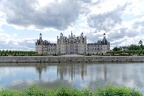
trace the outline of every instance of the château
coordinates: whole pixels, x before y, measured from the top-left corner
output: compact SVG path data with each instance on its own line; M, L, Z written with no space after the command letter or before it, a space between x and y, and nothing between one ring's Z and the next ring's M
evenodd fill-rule
M80 36L75 36L71 31L71 33L72 34L67 37L62 34L64 33L60 33L60 37L57 36L57 43L50 43L49 41L45 40L42 39L42 35L40 32L40 36L39 38L36 42L36 51L38 54L42 54L44 55L49 54L47 55L62 54L104 54L108 51L110 50L110 42L108 42L106 38L105 33L103 35L103 39L101 40L96 41L98 42L92 43L87 43L87 36L83 36L83 33L80 34Z

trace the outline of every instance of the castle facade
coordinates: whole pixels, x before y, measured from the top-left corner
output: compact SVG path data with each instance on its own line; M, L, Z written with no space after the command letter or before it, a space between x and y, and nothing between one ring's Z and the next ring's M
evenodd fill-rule
M97 42L93 43L87 43L87 37L82 35L84 34L82 32L80 36L77 36L73 35L73 33L67 37L65 36L61 33L60 32L60 37L57 36L57 44L55 43L50 43L49 41L45 40L42 39L42 35L40 32L40 36L39 38L36 42L36 52L39 54L47 55L62 54L104 54L108 51L110 50L110 42L108 42L106 38L105 34L104 32L103 40L98 40Z

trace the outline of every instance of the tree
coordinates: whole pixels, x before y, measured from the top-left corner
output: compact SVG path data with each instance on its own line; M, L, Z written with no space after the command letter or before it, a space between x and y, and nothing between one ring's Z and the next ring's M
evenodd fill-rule
M133 45L133 44L129 46L128 49L129 50L140 50L142 48L138 45Z
M141 39L138 44L140 44L141 48L142 50L143 48L143 43Z
M116 47L115 48L114 46L113 51L120 51L120 48Z

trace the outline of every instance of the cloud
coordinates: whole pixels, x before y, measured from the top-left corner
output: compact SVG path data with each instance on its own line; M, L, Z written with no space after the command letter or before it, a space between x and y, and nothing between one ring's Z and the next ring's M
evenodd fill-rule
M24 39L17 39L17 37L20 37L20 33L25 31L20 31L26 29L35 32L37 31L33 31L39 29L39 32L45 31L45 35L49 37L48 38L44 38L53 42L56 42L55 36L59 35L59 30L61 31L62 30L65 35L69 35L69 32L73 31L74 35L78 35L82 32L84 32L84 35L87 36L88 42L97 42L97 40L102 40L103 34L104 33L106 33L107 40L111 42L111 46L130 44L137 42L141 39L144 40L142 38L144 31L143 32L144 28L143 29L144 23L144 11L142 10L143 6L143 4L142 0L132 0L134 1L128 0L124 1L106 0L43 0L23 0L22 2L18 0L4 0L0 2L0 26L6 25L10 26L12 25L15 29L19 28L20 32L15 32L19 35L15 37L8 34L9 32L11 33L16 31L11 31L10 29L4 30L7 34L3 33L0 33L0 48L3 49L11 49L34 50L35 48L35 39L31 38ZM33 42L29 42L29 40L31 41ZM96 32L98 33L93 33ZM125 42L127 43L122 43Z
M144 40L143 38L144 34L143 36L144 30L143 32L144 27L143 29L144 23L143 24L144 20L143 18L144 18L144 17L141 18L125 23L126 22L122 22L122 24L118 26L118 25L114 27L114 28L109 31L101 31L93 30L92 32L88 33L87 34L89 43L90 42L97 42L97 40L102 40L103 33L107 32L106 33L106 37L109 42L110 40L111 45L111 49L112 48L116 46L127 46L133 44L139 44L136 42L139 42L139 40L143 40L142 41ZM94 33L95 32L97 33Z
M87 3L91 3L93 1L91 0L81 0L82 2Z
M0 47L1 51L2 49L7 50L21 50L25 51L32 50L34 51L35 49L35 45L34 41L37 41L33 39L29 40L11 40L7 42L3 40L3 42L1 39L0 43L1 43ZM32 42L29 42L30 41Z
M35 45L36 39L35 38L31 38L19 39L15 39L15 33L14 36L11 36L5 32L4 33L2 29L0 32L0 49L3 50L3 49L6 50L25 50L23 51L31 50L35 50Z
M138 21L134 23L132 27L135 29L139 28L140 26L144 27L144 21Z
M90 27L95 28L97 30L102 30L106 31L106 32L111 30L113 28L118 24L121 24L122 22L122 18L121 17L123 12L126 7L126 5L122 6L118 6L115 10L112 11L99 14L90 14L87 19L87 21Z
M129 14L131 16L139 16L144 14L144 10L142 10L144 7L143 8L144 2L143 0L128 0L128 2L132 5L130 6L126 9L125 14Z
M126 13L127 11L125 9L131 8L132 4L130 3L126 3L121 6L116 6L118 7L111 11L110 10L108 11L100 12L96 13L97 9L96 10L95 12L91 12L91 14L89 14L87 18L87 22L89 26L90 27L94 29L96 29L95 30L88 34L87 34L89 42L96 42L98 40L102 40L102 34L105 33L106 33L107 40L111 42L111 47L113 47L117 45L120 46L126 46L132 44L138 44L136 43L140 40L144 40L144 39L142 39L144 31L143 30L144 22L144 18L143 16L139 16L142 18L134 17L133 15L133 18L127 20L128 17L124 17ZM94 33L95 31L96 30L96 33ZM125 19L127 21L124 21ZM124 20L122 19L124 18Z
M74 24L74 23L78 18L81 13L82 9L81 4L82 6L82 2L75 0L64 0L61 2L51 2L46 5L42 7L40 6L38 1L36 0L23 0L22 2L18 0L6 0L2 2L2 9L6 16L6 20L9 24L18 25L16 26L21 26L25 27L34 26L37 28L43 29L44 28L49 28L51 27L56 29L63 30ZM85 0L85 2L87 1L89 0Z
M139 36L143 36L144 30L143 32L144 21L144 17L143 17L138 19L136 18L135 20L125 23L123 23L121 27L116 30L111 30L109 33L109 39L113 41L117 39L123 39L125 37L130 38L134 38L132 39L137 38L139 41L141 38L138 39ZM134 43L133 41L132 43Z

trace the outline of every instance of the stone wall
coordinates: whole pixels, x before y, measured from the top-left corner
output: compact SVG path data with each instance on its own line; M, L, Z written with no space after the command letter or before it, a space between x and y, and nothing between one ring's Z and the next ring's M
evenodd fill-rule
M83 62L144 62L144 56L73 56L75 57L67 56L0 56L0 63L62 63L66 62L65 63L69 62L73 63L74 62L80 62L78 63Z

